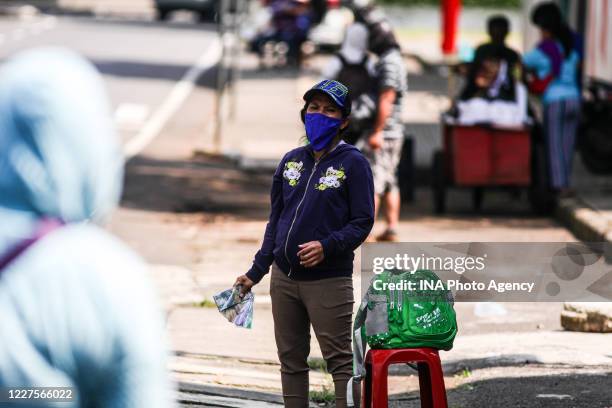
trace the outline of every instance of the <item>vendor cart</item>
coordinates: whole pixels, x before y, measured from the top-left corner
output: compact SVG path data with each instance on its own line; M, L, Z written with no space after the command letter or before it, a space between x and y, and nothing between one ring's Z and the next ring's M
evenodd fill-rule
M434 152L432 164L432 182L435 213L441 214L446 211L446 194L448 189L457 187L472 189L474 210L479 210L482 204L483 190L489 188L504 188L527 189L532 207L538 214L550 211L550 204L544 153L541 143L534 143L531 127L516 128L503 128L485 125L462 125L443 121L443 149Z

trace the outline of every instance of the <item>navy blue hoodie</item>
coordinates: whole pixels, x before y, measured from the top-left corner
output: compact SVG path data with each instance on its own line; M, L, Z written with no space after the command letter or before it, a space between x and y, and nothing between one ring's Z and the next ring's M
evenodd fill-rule
M309 145L288 152L281 161L274 175L271 193L271 211L262 246L256 255L252 267L246 275L257 284L267 272L273 261L291 278L297 280L313 280L352 275L354 251L367 237L374 223L374 194L372 174L369 164L356 147L342 142L334 149L320 158L319 162L315 162L313 151ZM299 245L311 241L321 241L324 253L324 261L309 269L301 266L297 254Z

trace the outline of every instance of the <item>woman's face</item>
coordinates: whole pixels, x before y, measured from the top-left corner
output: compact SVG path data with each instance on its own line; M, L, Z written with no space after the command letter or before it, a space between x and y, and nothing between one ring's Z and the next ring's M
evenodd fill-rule
M310 101L307 107L307 113L320 113L330 117L338 119L342 118L342 113L338 106L333 103L330 98L322 94L315 94Z
M543 40L552 39L553 37L550 31L546 30L547 29L540 28L540 35Z
M306 114L315 113L319 113L325 115L329 117L338 119L342 119L342 112L338 106L327 96L320 93L316 93L311 99L307 107ZM341 128L345 128L348 124L348 118L342 122Z

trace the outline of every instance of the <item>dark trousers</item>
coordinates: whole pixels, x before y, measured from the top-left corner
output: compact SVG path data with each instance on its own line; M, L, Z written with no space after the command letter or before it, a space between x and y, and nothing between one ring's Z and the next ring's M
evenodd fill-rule
M337 408L346 408L346 385L352 374L351 328L352 324L352 312L354 300L352 278L344 277L325 279L314 281L294 281L287 276L273 263L270 290L275 336L281 368L282 389L285 407L292 408L308 408L309 384L307 359L310 352L310 324L313 328L329 371L334 381Z
M578 99L569 99L550 103L544 107L544 126L546 146L548 152L551 186L555 190L569 187L572 168L572 162L575 146L577 128L579 123L580 103Z

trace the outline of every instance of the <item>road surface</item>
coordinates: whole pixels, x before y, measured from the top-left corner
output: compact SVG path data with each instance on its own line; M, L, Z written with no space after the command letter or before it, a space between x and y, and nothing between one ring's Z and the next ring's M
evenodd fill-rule
M72 48L90 59L101 72L108 90L115 118L129 162L122 205L113 218L110 228L145 258L152 268L152 275L168 313L168 330L173 346L183 356L173 364L176 378L194 382L249 386L259 389L278 390L277 366L268 366L261 370L241 366L241 358L275 360L267 277L254 288L258 301L254 330L236 334L213 309L191 307L233 283L236 276L246 271L260 243L269 209L270 173L246 173L236 168L230 161L194 154L210 130L214 98L212 87L218 44L214 26L193 24L187 21L162 24L148 20L42 15L29 18L0 17L0 58L5 59L15 52L34 46L57 45ZM453 241L533 241L554 242L575 240L573 236L551 218L531 216L526 199L501 193L488 194L483 214L471 213L469 195L455 192L450 195L453 211L442 218L431 215L431 200L427 190L418 190L416 202L404 206L399 233L402 240L430 242ZM449 400L452 406L504 406L495 401L496 390L501 390L506 402L515 401L512 393L518 392L521 402L530 406L598 406L588 404L601 401L599 390L607 371L594 373L588 393L581 395L580 377L587 374L574 367L567 370L538 367L529 370L519 367L491 367L473 372L472 385L446 378L454 389ZM501 306L505 312L476 308L471 304L457 304L461 337L482 341L483 353L496 347L495 337L516 339L516 344L538 337L540 332L557 337L561 305L553 303L516 303ZM415 381L395 376L391 383L394 400L403 399L402 404L414 402ZM252 72L244 81L263 81L278 85L270 75L261 80ZM275 108L274 92L282 92L272 85L269 102L272 114ZM227 370L246 376L218 374L220 365ZM216 357L234 359L216 363ZM517 379L522 373L535 379ZM432 91L416 87L419 94ZM313 342L313 355L320 353ZM559 381L566 381L567 386L558 387ZM295 89L288 89L284 94L294 94Z
M16 52L34 47L47 46L58 46L70 48L89 59L102 74L108 91L114 116L128 156L132 156L140 152L163 131L163 127L175 116L184 113L181 109L187 98L196 92L204 95L204 102L198 108L203 118L211 114L213 103L211 88L214 84L212 71L219 57L220 49L215 26L184 21L161 23L149 20L130 20L123 18L49 15L40 13L32 16L0 16L0 58L5 59Z

